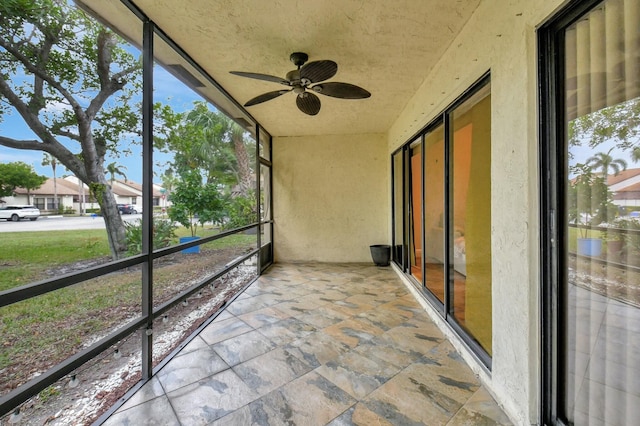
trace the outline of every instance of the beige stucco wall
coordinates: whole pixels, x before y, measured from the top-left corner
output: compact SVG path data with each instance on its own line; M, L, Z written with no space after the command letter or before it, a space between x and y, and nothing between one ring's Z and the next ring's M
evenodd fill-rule
M388 137L388 154L407 141L409 137L441 112L487 71L491 70L492 108L491 194L492 214L492 300L493 346L492 371L488 372L449 330L452 340L516 424L538 424L540 379L539 336L540 332L539 305L539 234L538 163L537 159L536 28L561 5L561 1L512 0L508 2L483 1L460 34L411 100L390 130Z
M313 261L322 262L372 262L368 247L373 244L389 244L390 209L389 182L389 158L387 154L387 141L385 135L329 135L325 136L279 137L273 139L273 177L275 258L277 262Z

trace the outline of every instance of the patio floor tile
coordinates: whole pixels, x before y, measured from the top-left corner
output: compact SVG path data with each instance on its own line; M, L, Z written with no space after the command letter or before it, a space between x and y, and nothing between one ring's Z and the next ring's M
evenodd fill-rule
M178 418L181 423L187 425L207 424L236 410L259 397L250 387L231 370L226 370L219 373L177 390L168 394L169 399L176 412Z
M348 426L353 425L511 425L509 419L425 312L391 268L352 264L276 264L250 286L156 375L106 421L108 426L138 424L197 425L271 425L275 424Z
M275 349L277 345L258 331L253 331L219 342L212 346L213 350L230 366L233 366Z
M234 371L253 389L257 391L261 396L306 373L313 368L282 348L279 348L261 356L252 359L246 362L233 367Z
M174 357L157 375L157 376L165 391L169 392L183 386L191 384L216 373L229 368L229 367L217 353L209 347L208 347Z

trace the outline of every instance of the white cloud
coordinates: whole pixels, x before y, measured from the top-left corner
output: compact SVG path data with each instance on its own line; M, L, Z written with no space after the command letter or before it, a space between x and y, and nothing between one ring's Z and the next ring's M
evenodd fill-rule
M67 111L72 111L72 110L71 106L67 103L58 101L48 101L46 105L45 110L47 112L58 113L66 110Z

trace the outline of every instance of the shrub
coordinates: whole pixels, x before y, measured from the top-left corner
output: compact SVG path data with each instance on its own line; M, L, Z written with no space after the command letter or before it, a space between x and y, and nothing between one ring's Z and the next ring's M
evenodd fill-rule
M256 203L254 194L250 193L247 197L239 196L231 199L226 206L226 211L228 220L224 223L223 229L233 229L253 223L257 221L256 208Z
M633 231L640 231L640 220L633 218L618 218L613 221L613 223L616 228ZM635 233L623 233L621 238L624 242L627 247L632 252L640 252L640 236Z
M154 250L169 246L171 243L172 239L177 238L175 233L176 227L172 221L164 219L157 219L153 218L153 248ZM134 255L142 253L142 221L139 219L132 222L125 222L125 228L127 243L127 255Z

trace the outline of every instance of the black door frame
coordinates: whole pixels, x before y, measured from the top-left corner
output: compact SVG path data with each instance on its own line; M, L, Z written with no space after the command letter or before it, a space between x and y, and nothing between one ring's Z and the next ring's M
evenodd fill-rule
M540 416L543 425L567 425L562 408L565 404L565 382L563 378L563 367L566 363L562 344L568 340L563 323L564 307L566 303L564 288L567 282L564 254L568 248L565 198L568 175L566 169L567 159L565 105L565 69L564 65L565 51L564 40L565 30L604 0L574 0L537 29L538 53L538 76L539 118L538 129L540 137L539 149L540 191L540 221L541 225L540 254L541 289L539 302L541 311L541 358Z
M462 327L458 323L451 313L453 285L453 266L451 262L453 255L452 234L453 224L451 215L452 209L452 198L450 194L453 189L453 162L451 137L453 133L451 115L454 110L491 82L491 72L487 71L454 100L423 127L416 132L391 154L392 239L394 246L397 236L395 231L396 221L402 220L403 229L402 260L401 264L394 259L395 263L409 279L413 281L423 296L450 326L468 347L478 358L489 373L492 368L492 358L478 342ZM445 164L444 187L444 199L443 214L446 219L444 225L445 246L444 261L446 266L444 277L444 302L440 301L425 285L425 274L423 269L422 281L418 282L410 273L409 244L409 216L408 207L410 184L410 144L419 140L421 144L421 163L422 167L421 176L423 189L421 195L422 210L424 210L424 164L425 159L424 136L441 125L443 126L443 134L445 145L444 160ZM396 214L396 204L395 183L396 173L394 161L395 155L402 155L402 218L398 218ZM423 248L425 243L423 230L422 240ZM420 218L424 224L423 211Z

